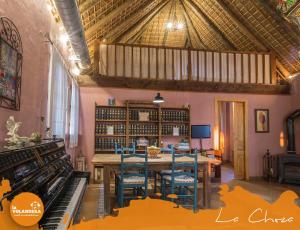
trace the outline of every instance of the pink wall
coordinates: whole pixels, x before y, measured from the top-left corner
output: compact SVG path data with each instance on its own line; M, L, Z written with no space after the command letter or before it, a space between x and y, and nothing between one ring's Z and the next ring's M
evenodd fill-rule
M279 153L285 151L279 147L279 139L280 133L283 129L283 120L291 111L291 96L274 95L270 96L258 95L232 94L203 93L189 92L183 92L161 91L166 102L163 106L174 106L179 107L186 103L191 104L191 124L210 124L214 125L215 115L215 99L244 99L248 101L249 105L249 131L248 135L249 139L249 166L250 176L262 176L262 157L267 148L273 153ZM80 91L80 144L82 153L88 158L89 166L91 170L90 162L94 153L94 128L95 124L94 119L95 102L106 106L108 97L115 97L118 105L122 105L125 100L151 100L157 91L145 90L122 89L110 88L94 88L82 87ZM270 109L270 133L264 134L255 134L254 108L265 108ZM204 141L205 148L209 148L213 147L213 139ZM198 140L192 142L193 147L198 147Z
M300 78L299 76L295 78L292 83L293 85L292 100L292 104L293 110L300 109ZM295 121L296 137L296 147L297 153L299 153L300 155L300 119L298 119Z
M0 108L0 142L6 137L6 132L5 123L9 116L13 115L17 121L21 121L23 124L20 130L20 134L28 136L35 131L41 131L42 127L41 121L41 117L45 115L46 110L47 92L48 59L49 55L47 46L40 32L50 32L51 23L50 21L51 17L46 7L46 1L42 0L28 0L24 1L14 0L0 0L0 16L5 16L12 20L18 29L23 43L23 72L22 76L21 111L14 111L2 108Z
M23 123L19 133L21 135L28 136L35 131L44 132L46 125L46 120L43 124L41 121L41 117L46 117L47 109L48 86L49 50L49 43L46 42L42 34L49 33L53 41L57 41L59 36L59 27L54 18L47 8L47 1L43 0L28 0L24 1L16 0L0 0L0 16L5 16L12 20L18 29L22 40L23 48L23 69L22 80L21 107L20 111L14 111L2 108L0 108L0 143L6 136L6 130L5 123L9 116L13 115L17 121L21 121ZM73 161L78 151L75 149L66 149L71 156ZM61 51L66 54L67 47L60 47Z

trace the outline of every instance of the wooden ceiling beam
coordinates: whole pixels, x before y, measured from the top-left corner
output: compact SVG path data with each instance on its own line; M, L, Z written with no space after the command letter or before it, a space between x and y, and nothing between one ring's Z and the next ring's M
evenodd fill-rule
M152 13L153 9L158 6L155 6L151 9L148 10L148 12L144 12L143 14L143 10L145 10L145 5L147 5L153 3L153 1L152 0L148 0L147 3L138 8L133 14L116 27L112 30L106 35L108 41L113 43L114 42L118 41L125 34L129 32L137 25L147 17L147 15ZM136 20L132 20L136 17L137 17L137 14L141 14L140 18ZM161 5L164 1L165 5L168 1L167 2L163 0L157 5ZM129 26L128 28L128 23L132 23Z
M225 35L211 20L200 8L193 0L186 0L186 3L188 3L190 8L194 11L197 16L199 17L213 30L215 34L221 38L226 46L231 50L237 50L237 49L234 45Z
M92 7L97 3L100 1L98 0L88 0L83 3L79 5L78 6L79 10L81 13L82 14L86 11L90 9Z
M169 90L179 92L179 91L200 92L218 92L233 93L262 94L266 95L277 94L290 94L290 85L275 85L253 84L224 83L222 82L209 82L187 81L163 80L147 79L143 79L120 77L108 77L97 75L94 77L87 76L85 77L81 77L79 85L82 87L98 87L96 86L104 87L125 88L138 89L161 90Z
M204 43L195 27L192 20L191 19L188 13L183 1L181 0L180 0L182 7L183 7L185 20L187 24L191 29L193 33L194 34L195 34L197 38L197 42L200 46L196 48L200 48L207 49L207 47Z
M253 44L260 50L258 51L264 51L264 52L268 51L268 49L264 43L260 41L263 39L260 39L255 36L253 31L251 31L251 29L247 27L245 23L243 23L243 19L237 16L223 0L216 0L216 1L221 8L224 10L229 17L238 27L241 32L250 39Z
M181 0L179 0L179 4L182 10L184 18L185 23L186 37L185 48L189 48L193 47L191 36L189 29L188 28L192 25L189 25L186 17L186 13L185 8L184 8Z
M284 13L287 17L291 16L293 14L298 12L300 7L300 2L299 0L295 3L294 4L294 5L288 9L288 11Z
M299 31L300 33L299 27L292 23L290 23L283 18L282 15L278 14L271 5L270 1L268 0L257 0L259 4L264 10L264 11L269 13L267 14L273 18L276 22L282 28L293 38L294 42L298 45L300 45L300 40Z
M258 1L258 5L257 9L266 17L270 19L275 21L277 25L279 25L283 30L285 34L283 34L284 39L288 39L285 37L288 36L292 39L289 41L291 45L297 49L300 45L300 36L298 35L299 31L299 27L292 23L290 23L284 19L282 15L276 12L275 8L272 7L272 3L268 0L255 0ZM300 71L297 67L299 64L298 56L293 55L291 52L284 52L284 54L276 49L274 49L274 51L279 58L280 59L284 62L286 62L285 67L289 68L289 71L291 74Z
M167 0L169 1L162 2L158 5L155 8L155 9L150 12L137 23L134 25L121 36L123 37L115 41L117 42L120 41L125 37L127 37L125 43L129 42L130 43L135 43L139 38L146 30L148 26L154 17L159 14L163 10L165 6L169 4L171 0ZM131 33L129 36L128 33ZM142 19L145 18L147 19Z
M162 45L165 46L167 39L169 31L169 29L165 28L164 34L163 41ZM174 3L175 4L177 3L173 1L175 0L172 0L172 4L171 4L169 13L168 17L168 21L170 21L171 16L173 7L174 7ZM175 10L176 10L176 6L175 5Z
M103 17L99 19L100 16L94 19L97 21L97 22L85 31L85 35L87 39L97 32L97 30L107 23L114 19L115 17L123 11L131 6L134 2L134 0L129 0L127 1L126 1L121 5L115 8L106 15ZM143 3L142 5L144 5ZM138 6L137 8L139 8Z

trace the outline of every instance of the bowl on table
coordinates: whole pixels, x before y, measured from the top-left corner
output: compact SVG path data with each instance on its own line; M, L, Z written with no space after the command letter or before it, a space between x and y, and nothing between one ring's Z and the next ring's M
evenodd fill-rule
M149 159L150 158L158 158L158 154L162 153L161 152L161 149L154 146L149 146L151 147L147 147L147 151Z

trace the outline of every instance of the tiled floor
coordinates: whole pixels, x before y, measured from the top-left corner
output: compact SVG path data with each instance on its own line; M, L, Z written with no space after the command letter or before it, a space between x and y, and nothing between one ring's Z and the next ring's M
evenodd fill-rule
M266 200L270 202L274 202L279 197L281 193L287 190L291 190L295 192L300 196L300 185L284 185L276 183L267 182L262 180L252 181L247 181L235 180L233 177L233 172L232 168L228 165L224 165L222 168L222 183L227 183L231 189L236 186L240 186L247 190L260 196ZM96 184L89 185L85 195L81 206L79 215L79 219L83 219L88 220L97 218L97 209L99 194L99 186L100 185ZM218 193L220 184L212 184L212 199L211 206L213 209L218 208L224 204L220 201L220 197ZM298 199L297 203L300 205L300 200Z

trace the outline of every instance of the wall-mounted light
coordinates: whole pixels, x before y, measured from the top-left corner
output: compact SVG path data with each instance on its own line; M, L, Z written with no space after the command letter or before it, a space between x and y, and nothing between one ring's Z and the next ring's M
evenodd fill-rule
M213 131L214 135L214 148L215 150L219 150L220 149L219 138L219 132L218 127L215 127Z
M78 62L81 60L79 56L74 55L70 55L72 56L69 56L68 60L69 58L69 61Z
M69 40L69 38L67 34L65 33L64 33L60 35L59 39L61 43L65 45Z
M53 6L49 3L47 3L47 8L51 13L53 10Z
M73 67L71 71L71 73L75 76L79 76L80 75L80 71L77 67Z
M153 101L153 103L160 104L160 103L164 103L164 98L161 96L159 92L158 92Z
M300 72L297 72L293 74L289 76L288 75L288 79L292 80L293 79L296 77L300 76Z
M282 130L280 133L280 147L283 148L285 147L285 144L284 133Z

